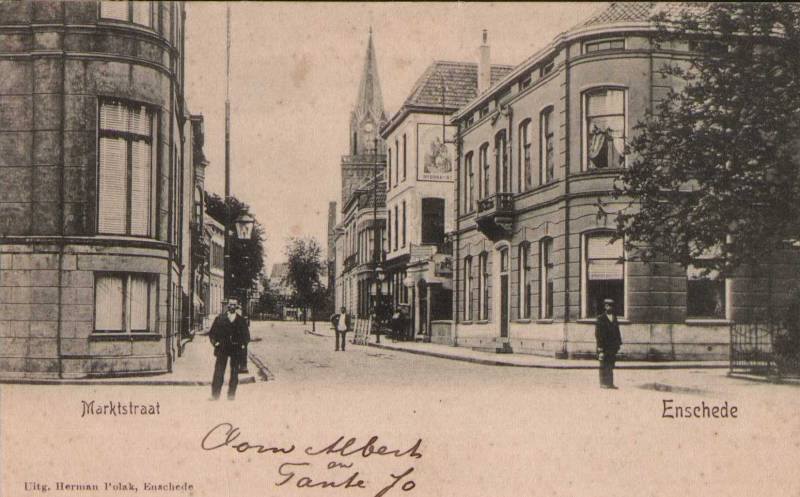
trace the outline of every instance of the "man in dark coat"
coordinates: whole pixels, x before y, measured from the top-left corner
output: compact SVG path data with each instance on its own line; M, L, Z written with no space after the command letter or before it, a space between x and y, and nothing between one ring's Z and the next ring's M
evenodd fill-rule
M219 398L224 380L224 372L230 359L230 371L228 391L228 399L233 401L238 384L238 373L241 368L242 351L250 340L249 328L244 318L236 312L238 302L234 299L229 299L227 306L227 310L215 318L209 333L209 338L213 346L216 359L212 383L212 399L216 400Z
M335 345L335 351L340 351L340 338L341 340L341 350L345 352L346 332L351 330L351 317L349 313L347 313L345 307L341 307L340 313L334 314L331 318L331 322L334 328L336 340Z
M614 389L618 388L614 385L613 370L615 365L616 357L622 343L620 330L618 321L613 309L614 302L613 299L608 298L604 300L604 312L598 316L596 323L595 333L597 348L598 358L600 362L599 375L601 388L607 388Z

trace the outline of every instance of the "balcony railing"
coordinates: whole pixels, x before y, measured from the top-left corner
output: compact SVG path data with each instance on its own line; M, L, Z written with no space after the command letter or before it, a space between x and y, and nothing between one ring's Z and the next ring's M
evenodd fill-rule
M489 238L495 240L510 236L512 228L514 210L512 193L503 192L494 194L478 201L478 213L476 217L476 221L479 229Z

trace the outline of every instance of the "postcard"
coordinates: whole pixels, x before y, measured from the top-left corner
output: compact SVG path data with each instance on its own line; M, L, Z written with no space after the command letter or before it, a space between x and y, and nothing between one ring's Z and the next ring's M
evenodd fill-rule
M606 3L359 3L0 0L0 497L129 497L380 497L800 495L796 472L800 450L800 260L795 219L800 219L797 151L800 67L795 60L800 12L795 4L614 2Z

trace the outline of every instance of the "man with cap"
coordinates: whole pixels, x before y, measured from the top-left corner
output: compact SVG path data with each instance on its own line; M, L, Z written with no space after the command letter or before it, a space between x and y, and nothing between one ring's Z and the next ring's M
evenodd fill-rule
M216 317L209 332L209 338L213 346L216 359L212 383L212 401L219 398L224 380L224 372L230 359L230 372L227 398L233 401L238 384L238 373L241 367L242 353L250 340L249 329L244 318L236 312L237 306L237 299L229 299L226 311Z
M615 364L617 354L622 343L618 320L616 315L613 310L614 302L611 298L604 299L604 312L597 317L595 332L598 358L600 362L599 373L600 384L601 388L617 389L614 384L613 371Z
M331 316L331 322L335 331L335 351L339 351L341 342L341 350L345 352L346 333L351 330L351 316L342 305L340 313L337 313Z

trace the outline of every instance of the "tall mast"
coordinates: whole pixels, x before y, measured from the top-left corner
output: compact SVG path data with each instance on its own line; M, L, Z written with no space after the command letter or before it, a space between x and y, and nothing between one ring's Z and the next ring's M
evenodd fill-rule
M230 108L230 58L231 36L231 28L230 19L231 11L230 2L226 6L226 89L225 112L225 195L226 201L230 196Z

